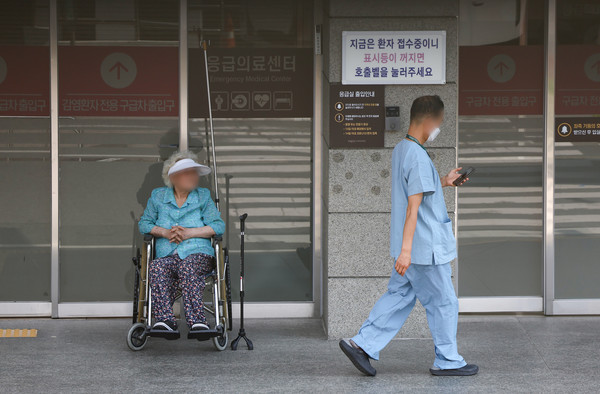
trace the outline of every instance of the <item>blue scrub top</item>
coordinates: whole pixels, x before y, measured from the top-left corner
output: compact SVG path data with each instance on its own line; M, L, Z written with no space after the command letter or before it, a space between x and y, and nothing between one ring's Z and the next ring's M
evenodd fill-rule
M401 252L403 233L408 203L408 196L423 192L423 200L418 210L416 230L413 239L411 258L411 263L422 265L443 264L451 261L457 256L456 243L452 228L452 222L448 216L439 175L432 161L426 151L416 143L408 139L404 139L394 147L392 158L392 198L390 245L390 255L396 260Z

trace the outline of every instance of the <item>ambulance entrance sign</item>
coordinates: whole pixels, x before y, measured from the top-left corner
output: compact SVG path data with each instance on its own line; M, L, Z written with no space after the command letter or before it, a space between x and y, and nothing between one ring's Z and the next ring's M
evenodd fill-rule
M446 31L342 31L342 84L446 84Z

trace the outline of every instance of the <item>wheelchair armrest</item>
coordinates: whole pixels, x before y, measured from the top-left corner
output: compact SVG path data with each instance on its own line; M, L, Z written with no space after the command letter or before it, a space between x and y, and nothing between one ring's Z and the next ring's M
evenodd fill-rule
M143 239L146 242L151 242L153 239L155 237L151 234L144 234Z
M214 248L215 246L215 245L221 242L223 238L222 235L216 235L216 234L211 237L211 243Z

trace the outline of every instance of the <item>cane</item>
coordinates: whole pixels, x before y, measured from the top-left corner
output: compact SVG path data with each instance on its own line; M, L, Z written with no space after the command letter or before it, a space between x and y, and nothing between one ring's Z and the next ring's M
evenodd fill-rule
M245 213L240 216L240 234L241 238L240 249L240 327L239 332L237 337L231 344L232 350L237 350L238 343L242 337L247 344L248 350L253 350L253 344L251 340L247 338L246 333L244 327L244 291L243 287L244 283L244 245L245 225L245 221L248 215Z

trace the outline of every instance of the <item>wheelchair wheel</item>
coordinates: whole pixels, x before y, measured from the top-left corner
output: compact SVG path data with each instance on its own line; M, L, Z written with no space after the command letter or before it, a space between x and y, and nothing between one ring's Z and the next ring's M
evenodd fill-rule
M140 248L137 248L136 257L132 259L135 267L134 292L133 290L133 305L132 324L138 323L139 302L140 280L140 265L141 255Z
M134 351L138 351L143 349L146 344L148 340L148 336L146 334L146 328L145 324L141 323L135 323L130 329L127 335L127 344L130 349Z
M224 327L223 335L221 336L213 337L213 343L217 350L222 351L226 349L228 344L228 334L226 329Z

